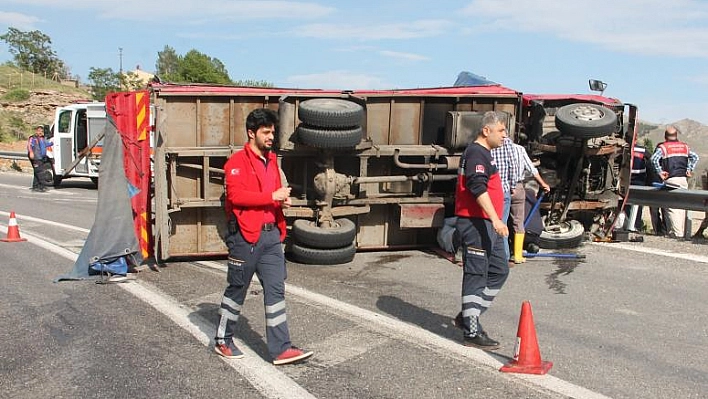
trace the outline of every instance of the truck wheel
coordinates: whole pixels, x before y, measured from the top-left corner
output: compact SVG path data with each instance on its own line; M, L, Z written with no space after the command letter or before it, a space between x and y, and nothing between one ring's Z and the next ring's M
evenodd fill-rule
M329 98L319 98L317 99L312 99L301 102L298 109L298 116L301 121L307 125L326 128L347 128L361 126L364 114L363 106L351 101Z
M39 176L44 186L49 186L53 185L55 178L53 169L51 163L47 162L45 162L43 166L43 169L39 175Z
M362 127L357 127L339 130L323 129L300 125L297 129L297 134L301 143L315 148L326 149L336 149L356 147L361 141L362 137Z
M317 265L337 265L351 262L354 258L356 251L356 247L354 243L352 243L347 246L341 248L325 249L319 249L311 248L294 243L290 246L290 255L292 256L293 260L299 263Z
M317 226L316 222L304 219L298 219L293 222L292 229L293 238L299 243L305 246L312 248L327 249L344 247L351 244L354 240L356 235L356 226L351 220L344 218L340 218L335 220L334 226L327 228Z
M613 133L617 126L617 117L615 113L608 108L599 105L587 103L577 103L564 106L556 111L555 122L556 128L563 133L574 137L588 139L601 137L609 135Z
M570 220L559 224L556 229L552 230L544 229L540 235L538 244L541 248L550 249L575 248L579 246L583 239L584 230L583 225L578 221L574 220Z

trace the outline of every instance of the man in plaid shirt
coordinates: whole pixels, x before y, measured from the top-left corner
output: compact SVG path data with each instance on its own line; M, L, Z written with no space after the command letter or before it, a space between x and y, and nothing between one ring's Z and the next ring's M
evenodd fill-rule
M504 195L504 203L501 221L505 224L507 224L511 206L512 189L519 179L518 174L519 174L520 164L519 154L514 149L512 140L506 136L501 146L491 150L491 154L499 171L502 184L502 188ZM507 262L510 260L510 254L509 241L505 237L504 242L504 249Z

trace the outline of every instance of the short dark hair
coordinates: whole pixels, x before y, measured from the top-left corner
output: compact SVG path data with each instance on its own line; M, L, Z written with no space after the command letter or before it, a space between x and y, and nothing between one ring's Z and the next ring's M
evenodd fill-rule
M272 125L277 127L278 121L278 114L274 111L270 109L266 108L257 108L250 112L247 117L246 122L246 129L255 132L261 127L268 126Z

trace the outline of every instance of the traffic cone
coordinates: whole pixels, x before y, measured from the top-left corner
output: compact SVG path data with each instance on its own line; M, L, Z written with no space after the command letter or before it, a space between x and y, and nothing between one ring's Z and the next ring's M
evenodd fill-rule
M551 368L554 363L547 361L542 361L541 358L536 335L530 301L523 301L522 306L517 335L517 342L514 351L514 356L513 360L500 368L501 372L509 372L529 374L546 374Z
M13 210L10 214L7 233L7 237L0 241L7 242L16 242L27 241L27 239L21 238L19 231L19 227L16 220L15 212Z

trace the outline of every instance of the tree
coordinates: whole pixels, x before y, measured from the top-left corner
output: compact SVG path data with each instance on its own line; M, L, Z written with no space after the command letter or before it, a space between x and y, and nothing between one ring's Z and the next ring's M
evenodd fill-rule
M110 92L120 91L121 83L121 79L120 74L116 73L110 68L98 68L90 67L88 78L92 91L94 100L104 101L106 95Z
M181 60L181 57L176 53L175 49L167 45L166 44L162 52L158 52L158 58L155 66L156 68L155 74L161 79L165 81L178 81L178 71Z
M181 58L178 68L178 76L182 82L197 83L230 84L232 82L224 65L221 61L216 58L212 58L196 50L192 49Z
M128 72L118 76L119 81L121 89L130 91L131 90L138 90L146 88L146 82L141 79L136 73L132 72Z
M36 73L44 74L50 78L56 75L60 78L64 78L68 76L69 72L68 68L64 62L58 58L51 46L51 38L38 30L26 32L10 27L6 33L0 36L0 38L8 44L9 48L9 52L13 55L15 63L19 68Z
M251 87L257 87L272 88L273 84L269 82L261 80L254 80L248 79L246 80L239 80L234 82L235 86Z

